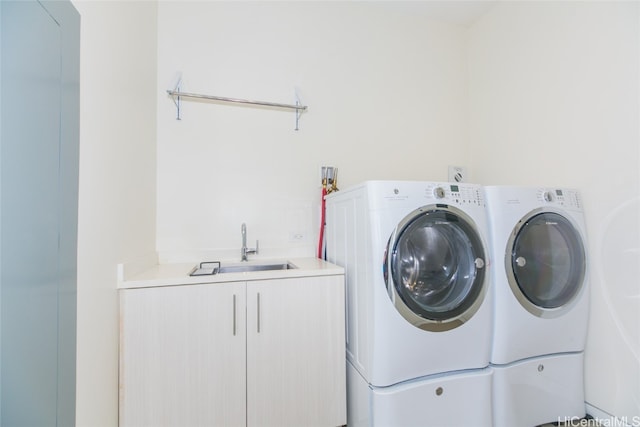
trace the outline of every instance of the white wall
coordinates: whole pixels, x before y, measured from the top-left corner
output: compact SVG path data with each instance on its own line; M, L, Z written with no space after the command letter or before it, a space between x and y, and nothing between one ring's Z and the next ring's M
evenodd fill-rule
M116 286L116 264L152 253L155 249L155 229L156 131L155 116L156 94L156 2L73 1L81 16L81 121L78 268L77 390L76 425L84 427L116 426L118 417L118 304Z
M592 306L586 358L586 397L589 404L618 417L640 416L640 221L639 205L640 55L638 2L506 2L498 4L469 30L470 147L477 180L484 184L505 184L571 186L580 189L584 199L589 245Z
M342 188L366 179L403 179L446 180L448 164L468 164L467 141L466 33L464 27L430 21L427 3L293 2L195 2L174 1L158 3L158 94L172 87L175 73L182 72L185 92L289 103L294 103L295 86L309 109L301 118L299 131L294 131L294 114L290 112L188 101L182 103L182 120L177 122L175 105L164 95L158 101L158 182L157 245L162 260L199 259L206 253L213 258L239 257L241 222L247 222L250 245L259 238L262 256L314 255L317 237L321 164L339 167L339 181Z

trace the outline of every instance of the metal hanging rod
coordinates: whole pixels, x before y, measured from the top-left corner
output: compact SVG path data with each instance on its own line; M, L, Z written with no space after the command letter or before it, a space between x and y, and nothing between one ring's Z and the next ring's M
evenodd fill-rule
M182 92L175 90L167 90L167 93L172 96L203 99L227 102L236 103L256 105L273 107L300 110L306 110L308 106L304 106L297 103L295 105L291 104L276 103L272 102L259 101L225 97L206 95Z
M201 94L182 92L177 88L174 90L167 90L167 92L173 99L177 109L177 120L181 120L180 111L180 102L181 98L190 98L210 100L224 102L263 106L295 110L296 116L296 122L295 131L299 130L298 124L301 113L307 109L307 106L303 105L297 100L295 105L293 104L289 104L250 100Z

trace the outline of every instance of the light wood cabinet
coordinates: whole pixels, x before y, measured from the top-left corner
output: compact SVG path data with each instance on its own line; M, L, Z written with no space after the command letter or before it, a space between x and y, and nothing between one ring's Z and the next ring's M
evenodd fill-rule
M327 276L129 289L121 290L120 426L227 426L231 427L338 426L346 423L344 336L344 276Z
M345 407L344 291L343 286L343 276L312 277L310 278L247 282L247 426L336 426L346 424Z
M225 283L212 285L172 286L121 290L120 351L120 426L243 426L245 421L246 335L244 331L244 313L245 285L241 283Z

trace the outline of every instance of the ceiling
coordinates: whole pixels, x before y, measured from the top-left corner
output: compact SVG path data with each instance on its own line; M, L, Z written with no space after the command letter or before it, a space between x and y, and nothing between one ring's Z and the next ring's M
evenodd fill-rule
M498 0L388 0L371 2L383 7L392 7L396 10L399 8L405 8L410 10L415 13L419 13L426 17L426 18L467 27L471 25L490 9L498 3Z

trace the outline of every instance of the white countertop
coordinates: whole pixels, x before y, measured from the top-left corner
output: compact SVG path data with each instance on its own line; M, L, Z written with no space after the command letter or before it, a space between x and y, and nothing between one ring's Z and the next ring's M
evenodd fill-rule
M195 284L245 281L317 276L336 275L344 274L344 269L338 266L316 258L293 258L289 259L261 259L242 263L234 262L222 262L222 265L239 265L283 263L289 263L295 265L295 269L246 272L236 273L222 273L213 275L189 276L190 273L197 264L193 263L159 264L131 277L119 281L117 289L124 289Z

